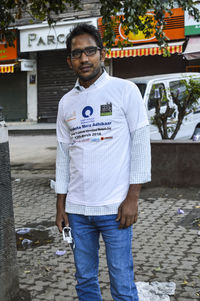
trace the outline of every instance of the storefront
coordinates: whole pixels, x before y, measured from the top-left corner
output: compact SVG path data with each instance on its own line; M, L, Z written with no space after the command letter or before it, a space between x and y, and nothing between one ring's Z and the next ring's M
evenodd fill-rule
M17 39L14 42L14 47L5 47L5 42L0 43L0 104L3 108L3 114L6 121L19 121L27 119L26 86L26 73L21 72L17 52Z
M185 35L187 38L187 44L185 50L183 54L187 62L186 70L189 71L196 72L200 72L200 22L195 21L193 17L189 16L188 12L185 12ZM199 9L200 9L200 3L195 6Z
M147 39L141 31L136 35L131 32L130 31L128 37L125 33L120 23L117 23L114 29L116 33L115 48L112 48L110 54L106 55L110 62L110 68L113 75L125 78L149 75L158 74L180 72L184 72L185 70L186 63L182 56L183 46L185 41L184 38L184 11L180 8L173 9L173 15L166 14L165 17L166 24L163 30L168 40L168 50L171 55L168 57L164 57L163 54L158 45L155 36L155 32ZM124 47L123 50L116 48L118 41L123 41L127 40L132 47ZM104 27L102 24L102 18L98 18L98 27L103 37Z
M97 22L96 18L89 18L85 19L81 19L72 21L60 22L53 28L49 28L47 23L45 23L19 27L20 33L20 52L28 55L30 59L35 59L37 68L37 71L28 73L27 99L35 115L34 120L41 122L46 122L50 123L56 121L58 103L62 96L69 91L73 87L76 80L76 77L72 70L67 66L66 51L66 37L72 27L79 23L85 22L97 26Z

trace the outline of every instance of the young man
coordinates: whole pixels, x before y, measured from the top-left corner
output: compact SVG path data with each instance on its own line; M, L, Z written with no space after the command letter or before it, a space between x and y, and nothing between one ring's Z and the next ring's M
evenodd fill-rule
M117 78L111 77L102 68L106 52L103 46L101 38L95 27L83 23L72 30L67 39L67 62L77 75L78 79L73 89L60 100L57 121L57 134L58 146L57 151L56 174L57 207L56 224L60 232L62 231L62 222L71 227L75 245L74 254L77 281L76 290L80 301L102 301L98 280L98 262L99 236L101 232L105 245L112 297L116 301L138 301L138 295L134 280L132 252L132 225L137 221L138 213L138 200L141 184L150 181L150 143L148 122L146 112L141 95L137 87L131 82Z

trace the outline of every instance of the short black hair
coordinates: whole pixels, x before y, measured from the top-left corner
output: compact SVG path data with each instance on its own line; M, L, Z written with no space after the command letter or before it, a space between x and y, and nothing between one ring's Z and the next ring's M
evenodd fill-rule
M68 35L66 41L67 55L68 57L71 53L71 43L73 38L80 35L87 34L91 35L94 39L96 42L98 48L103 49L103 44L101 36L99 32L95 26L84 23L76 25L73 29L72 29Z

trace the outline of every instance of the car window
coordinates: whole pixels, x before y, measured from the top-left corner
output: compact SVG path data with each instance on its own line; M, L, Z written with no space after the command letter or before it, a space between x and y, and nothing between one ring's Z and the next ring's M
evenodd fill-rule
M147 85L143 83L135 83L139 89L141 93L141 94L143 98L145 93L146 87Z
M179 101L183 100L185 97L186 86L184 82L184 80L176 80L178 81L173 81L169 83L170 90L171 94L177 97Z
M163 83L157 83L159 84L154 84L151 89L149 96L148 103L148 109L152 109L155 108L156 101L157 99L161 99L161 106L167 105L166 104L166 92L165 87Z
M193 80L198 81L200 84L200 78L193 78Z

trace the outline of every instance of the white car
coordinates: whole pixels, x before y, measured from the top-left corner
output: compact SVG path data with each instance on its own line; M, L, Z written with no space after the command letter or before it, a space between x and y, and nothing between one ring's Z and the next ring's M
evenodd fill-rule
M200 141L200 128L196 128L193 136L193 141Z
M152 124L152 118L155 114L155 99L161 96L161 103L163 96L167 97L169 101L170 107L174 106L171 93L179 93L179 98L180 100L186 88L184 84L180 81L185 80L193 79L198 80L200 85L200 73L173 73L171 74L167 74L147 76L143 77L130 78L128 79L136 84L140 90L141 93L144 100L147 111L150 124L151 136L151 140L160 140L162 139L157 127ZM197 128L200 128L200 101L199 103L199 107L193 112L189 114L185 117L181 126L175 138L183 140L193 138L194 133ZM173 115L173 118L170 119L169 124L171 125L176 123L178 114L177 108ZM166 101L163 101L161 108L161 112L165 112L166 108Z

